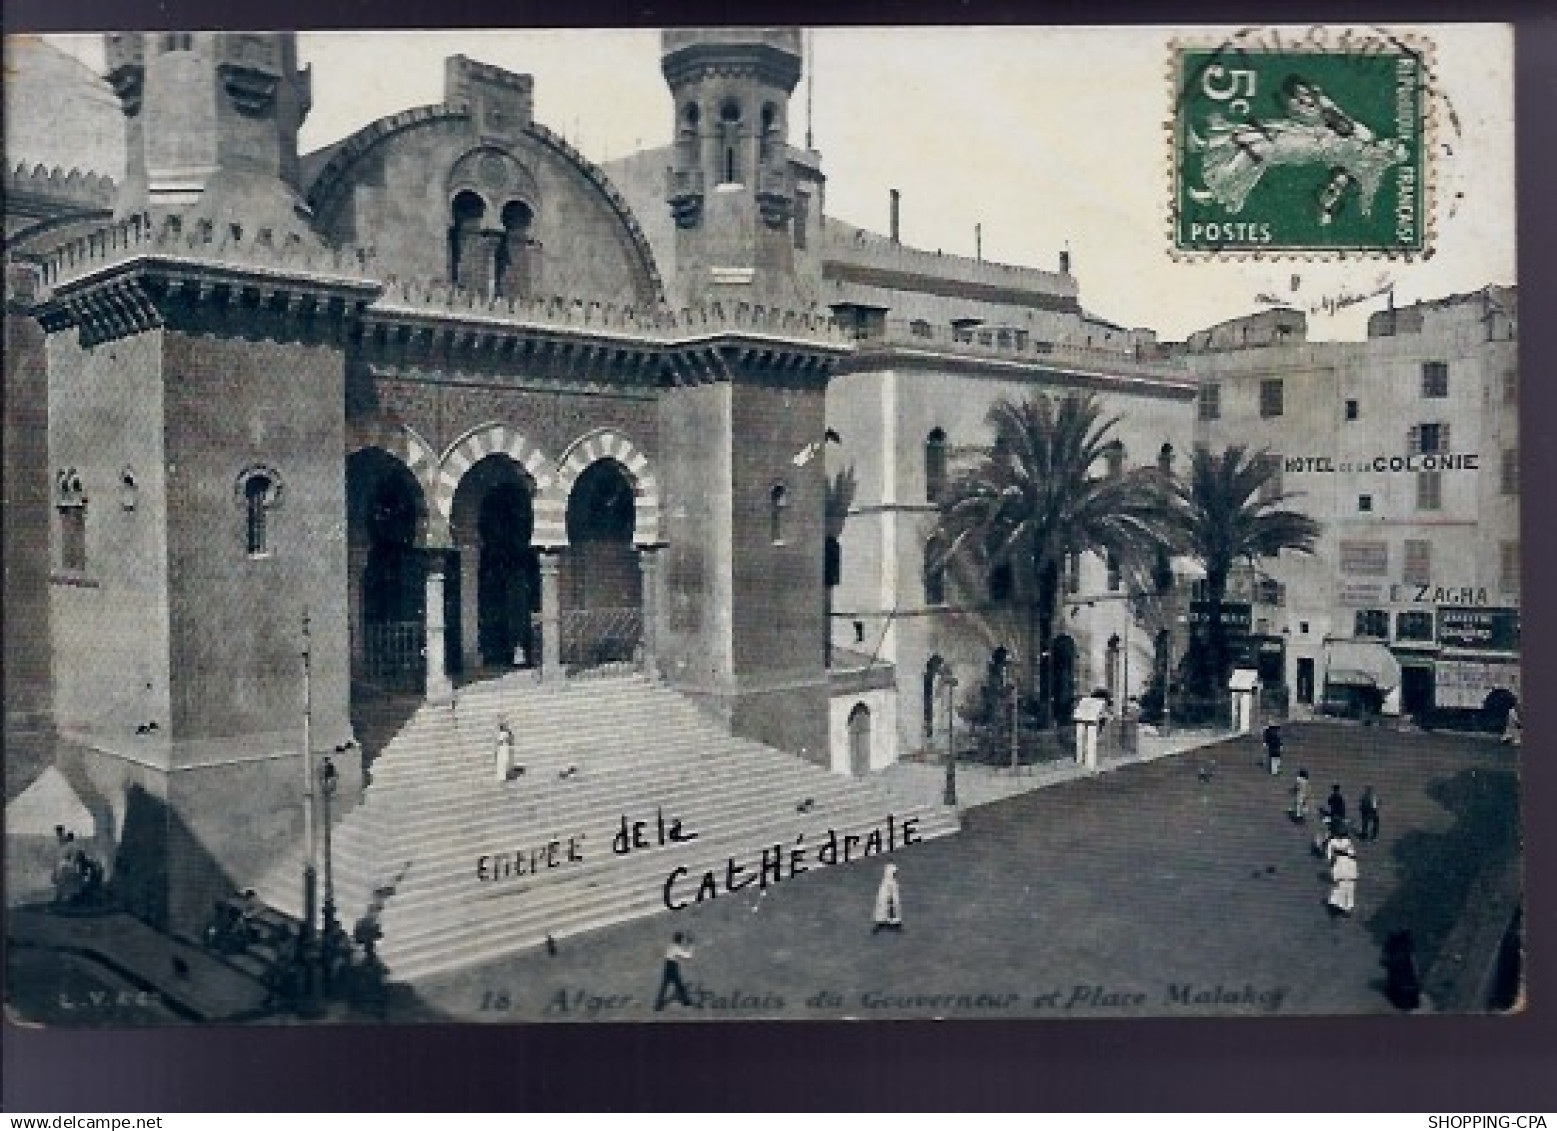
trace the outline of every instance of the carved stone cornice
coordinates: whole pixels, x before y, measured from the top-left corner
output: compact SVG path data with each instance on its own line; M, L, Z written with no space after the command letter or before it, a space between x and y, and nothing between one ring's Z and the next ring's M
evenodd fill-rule
M136 256L107 264L98 272L85 274L53 289L33 313L50 333L77 327L83 345L93 345L168 325L196 307L223 312L263 313L292 324L299 331L317 332L323 322L338 331L381 291L378 285L358 278L293 275L278 270L153 255ZM251 319L250 332L257 327L257 319Z

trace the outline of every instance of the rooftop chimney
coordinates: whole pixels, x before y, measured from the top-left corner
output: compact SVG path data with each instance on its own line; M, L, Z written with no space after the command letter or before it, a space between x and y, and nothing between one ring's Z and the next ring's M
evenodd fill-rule
M900 243L900 191L894 188L890 190L890 238L893 243Z

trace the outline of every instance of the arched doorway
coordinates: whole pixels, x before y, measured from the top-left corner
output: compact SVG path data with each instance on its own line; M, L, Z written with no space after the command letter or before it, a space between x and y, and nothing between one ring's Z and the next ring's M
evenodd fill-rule
M869 774L871 765L871 721L869 708L863 703L857 703L851 711L848 720L850 772L854 775L861 776Z
M927 747L933 747L937 739L942 733L939 705L940 680L945 669L945 661L938 654L930 657L926 664L923 675L922 694L923 743Z
M1055 636L1051 644L1052 660L1051 703L1054 718L1060 722L1069 722L1076 695L1075 673L1076 647L1074 640L1068 635Z
M613 459L599 459L579 474L569 494L566 519L569 550L562 573L561 648L563 665L576 669L633 661L643 638L641 577L633 537L636 520L635 495L632 481L623 467Z
M539 557L531 542L534 525L533 484L523 468L506 454L494 453L479 460L462 476L452 502L452 528L460 557L459 580L455 587L458 616L449 622L458 625L460 669L468 678L480 670L506 670L512 666L533 667L539 659L533 619L541 606Z
M354 679L380 690L421 690L425 676L425 614L427 566L425 546L426 504L420 485L407 467L383 449L369 447L352 454L347 460L349 609Z

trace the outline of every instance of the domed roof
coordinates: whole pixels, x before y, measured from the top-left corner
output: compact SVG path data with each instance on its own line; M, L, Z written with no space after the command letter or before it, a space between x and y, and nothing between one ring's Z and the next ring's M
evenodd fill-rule
M662 32L662 53L668 55L688 47L709 45L732 46L758 45L770 47L798 56L803 52L801 29L794 27L737 27L733 28L670 28Z
M126 150L124 119L118 102L107 82L76 58L36 37L16 36L5 38L5 157L7 166L58 168L106 176L119 184L125 176Z

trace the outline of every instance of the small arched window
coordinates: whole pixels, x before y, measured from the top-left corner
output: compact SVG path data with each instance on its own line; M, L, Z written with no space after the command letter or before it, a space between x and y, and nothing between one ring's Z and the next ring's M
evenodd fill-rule
M56 478L57 486L56 505L59 521L60 547L60 566L63 571L71 573L85 573L87 569L86 523L88 502L80 476L76 468L71 467L59 471Z
M533 288L534 261L535 248L531 237L534 214L529 205L515 199L504 206L500 216L504 231L503 239L497 248L494 269L494 291L499 297L528 297Z
M733 99L728 99L722 105L720 111L720 123L723 146L723 154L721 174L722 183L732 184L741 183L741 171L738 159L737 145L738 133L742 115L740 105Z
M272 484L269 478L261 474L256 474L247 480L244 487L246 514L246 551L251 556L259 556L268 553L268 526L267 522Z
M769 499L770 541L776 545L783 545L785 540L786 520L789 501L787 489L781 484L775 484L770 490Z
M477 193L464 189L456 195L451 205L451 219L449 231L449 280L452 285L482 289L482 283L477 242L486 208L485 203Z
M255 466L245 470L239 477L236 493L245 515L245 550L250 557L263 557L271 553L269 521L270 512L278 506L282 495L281 479L274 470L264 466Z
M1175 452L1172 443L1164 443L1158 452L1158 471L1164 475L1172 475L1174 470Z
M946 485L947 465L947 434L938 426L928 434L925 444L926 497L929 502L939 502L944 494Z

